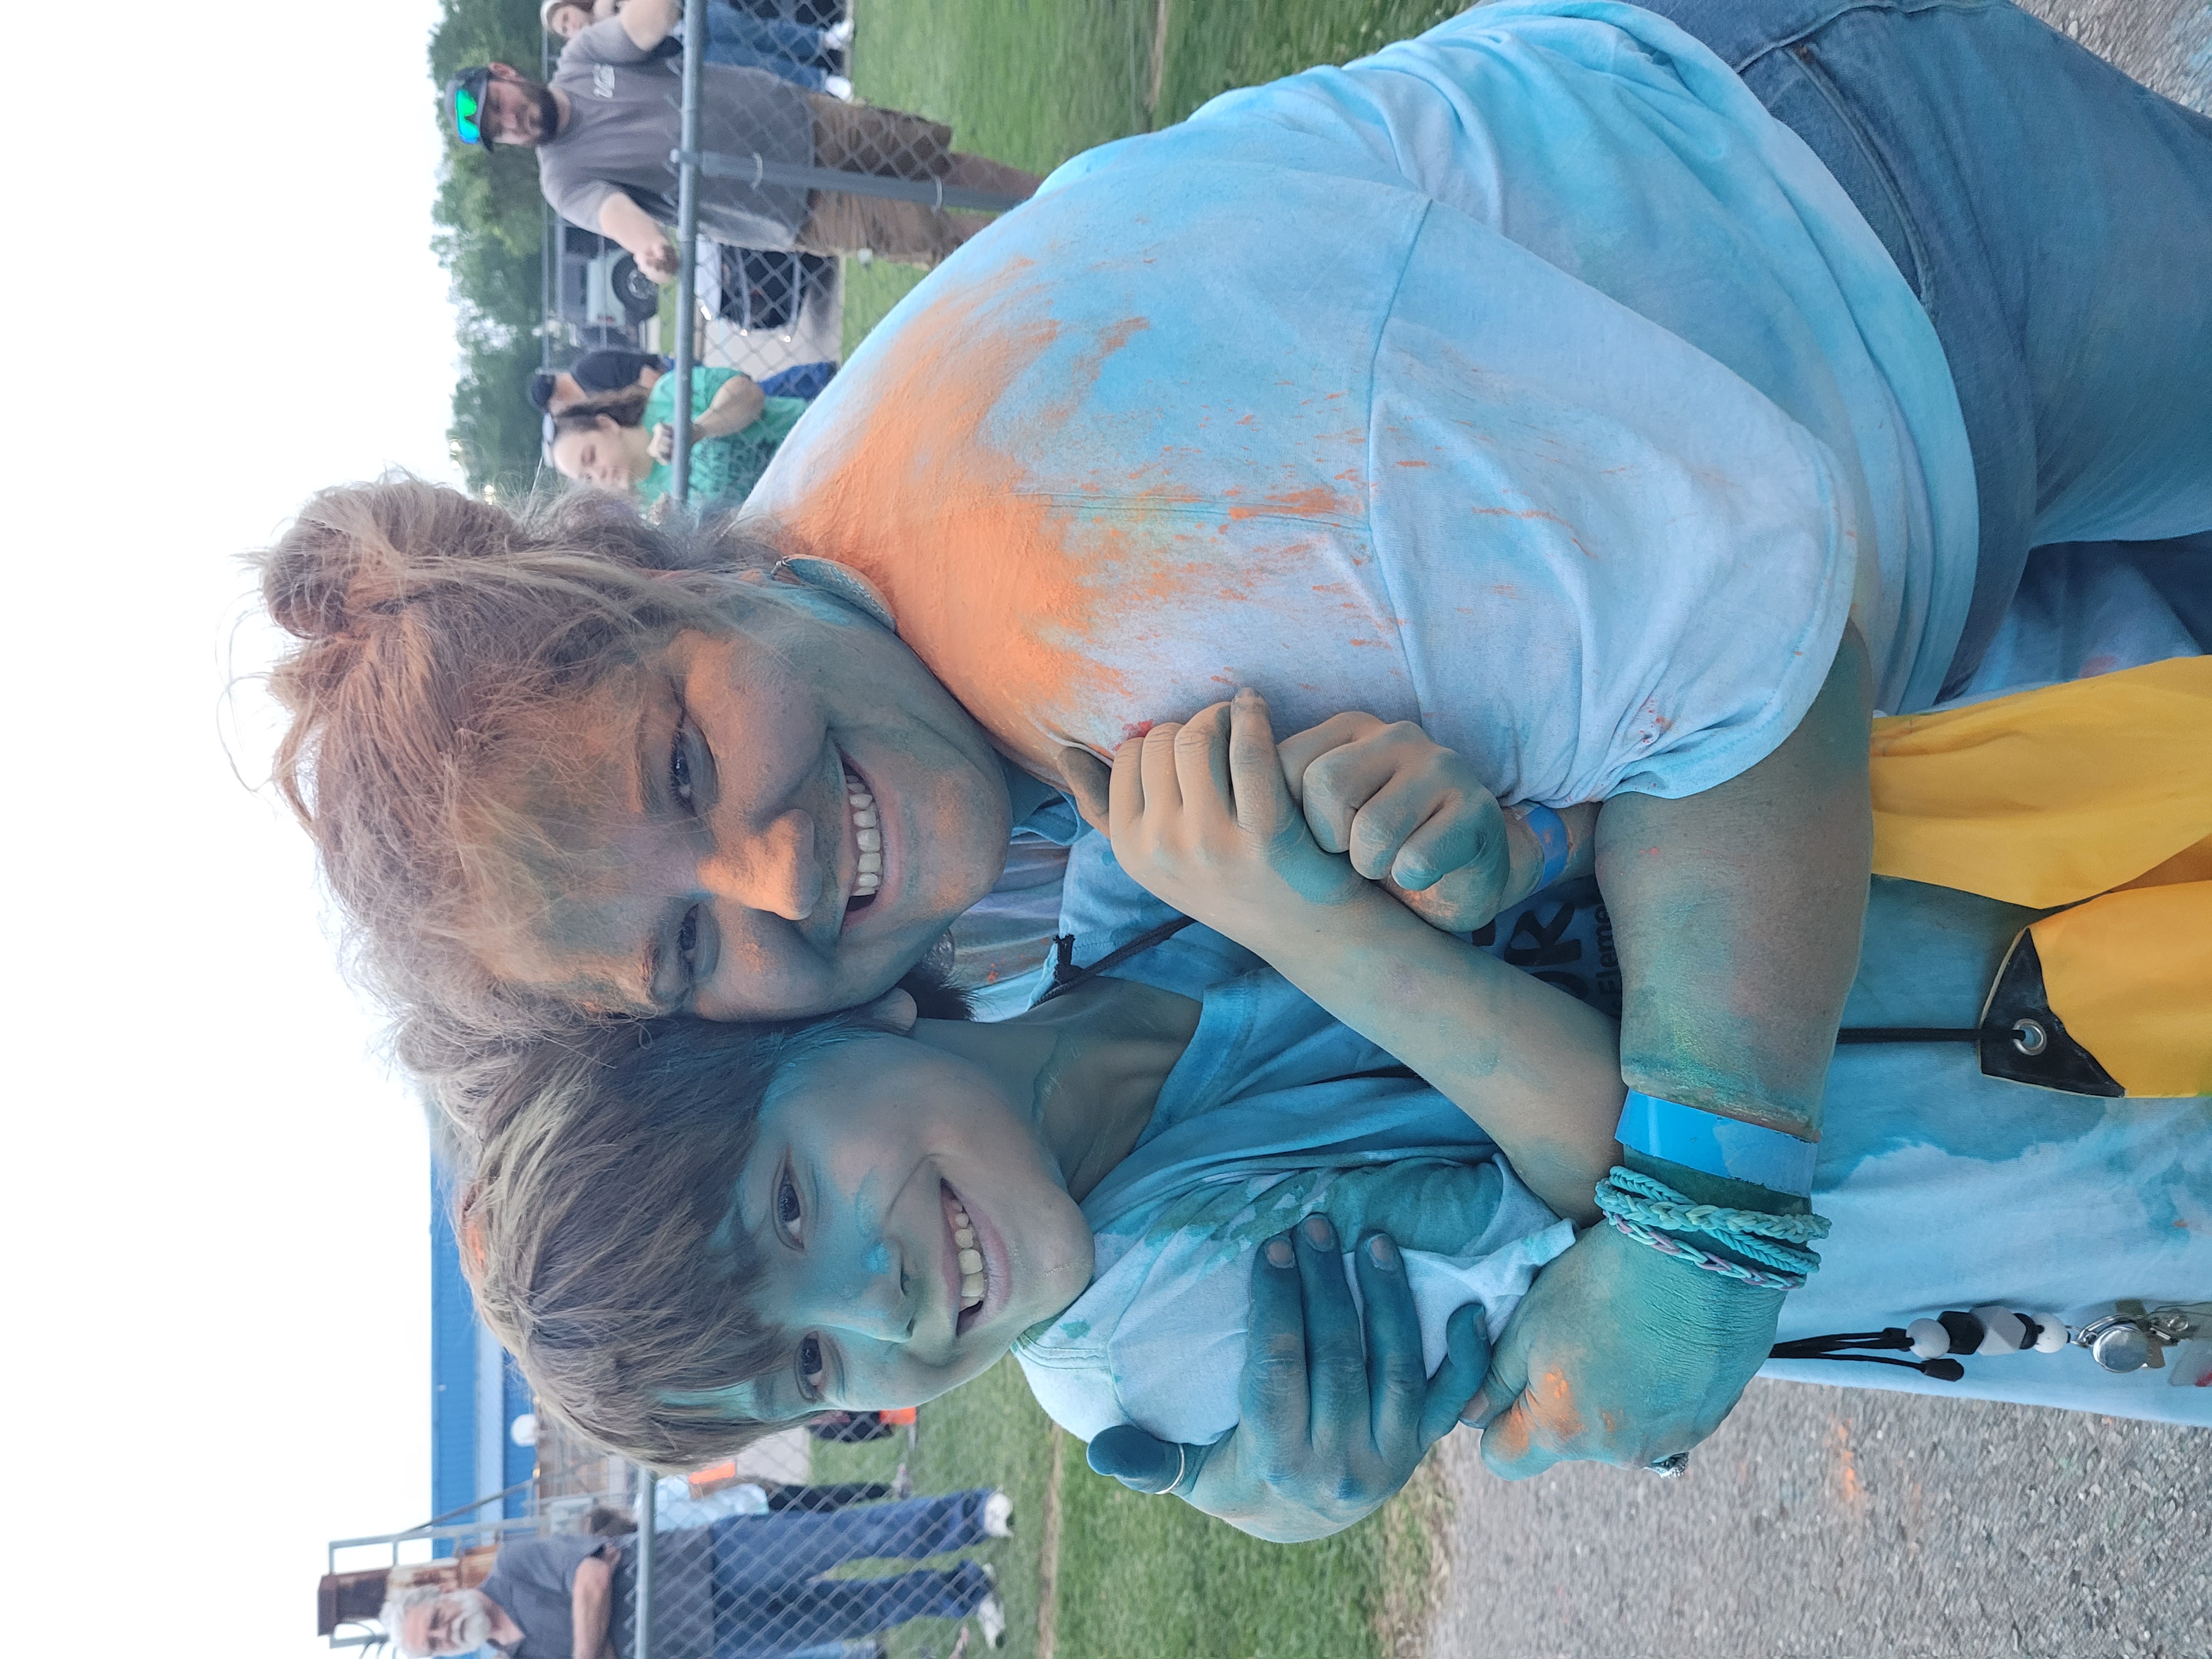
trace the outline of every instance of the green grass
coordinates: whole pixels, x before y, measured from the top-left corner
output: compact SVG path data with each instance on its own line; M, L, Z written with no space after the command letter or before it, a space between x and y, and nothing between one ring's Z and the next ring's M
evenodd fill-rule
M1255 1541L1175 1500L1143 1498L1088 1470L1079 1443L1063 1442L1055 1617L1059 1659L1389 1659L1394 1653L1415 1652L1432 1572L1442 1489L1426 1471L1396 1500L1364 1524L1319 1543L1285 1547ZM902 1456L921 1494L995 1486L1015 1501L1016 1536L974 1553L994 1565L1009 1618L1008 1659L1036 1653L1045 1510L1054 1430L1029 1395L1018 1366L1008 1358L978 1380L921 1409L918 1444L909 1457L903 1437L854 1446L817 1444L813 1455L814 1480L889 1480ZM892 1636L893 1659L946 1655L954 1637L945 1621L915 1620ZM854 1572L900 1571L903 1564L867 1564Z
M1463 9L1462 0L855 0L854 82L860 96L877 105L914 111L952 125L956 146L1042 173L1098 143L1175 122L1222 91L1277 78L1318 64L1343 62L1422 30ZM920 278L909 267L846 261L844 346L848 353ZM1157 49L1158 102L1153 100Z
M1040 1566L1038 1549L1051 1457L1051 1425L1030 1397L1018 1366L1010 1358L972 1382L921 1410L919 1442L909 1455L902 1433L888 1440L854 1445L816 1444L811 1465L814 1481L889 1480L904 1456L918 1495L992 1486L1008 1492L1014 1503L1016 1536L968 1553L994 1566L1008 1615L1009 1636L1004 1653L1012 1659L1034 1652L1037 1626ZM952 1644L952 1627L945 1621L915 1620L895 1632L890 1647L896 1659L919 1659L927 1652L945 1656ZM905 1564L870 1565L855 1571L898 1571ZM984 1659L979 1643L971 1640L970 1655Z
M1064 1486L1057 1621L1061 1659L1106 1659L1107 1656L1140 1655L1213 1659L1360 1659L1392 1651L1394 1626L1418 1623L1433 1547L1425 1524L1392 1509L1330 1540L1295 1546L1262 1544L1176 1501L1141 1497L1090 1472L1073 1445Z

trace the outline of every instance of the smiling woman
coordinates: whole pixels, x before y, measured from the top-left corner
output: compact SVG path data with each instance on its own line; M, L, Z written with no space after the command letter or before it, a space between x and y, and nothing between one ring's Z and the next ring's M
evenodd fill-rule
M721 1018L815 1012L864 1000L897 981L991 885L1004 863L1011 822L1008 778L983 734L894 636L836 599L772 579L769 554L738 537L664 532L604 497L583 496L519 516L450 491L403 479L325 492L261 561L270 614L298 641L271 679L293 721L276 758L279 785L316 842L364 976L400 1017L399 1057L467 1097L473 1069L526 1037L573 1023L578 1013L689 1011Z

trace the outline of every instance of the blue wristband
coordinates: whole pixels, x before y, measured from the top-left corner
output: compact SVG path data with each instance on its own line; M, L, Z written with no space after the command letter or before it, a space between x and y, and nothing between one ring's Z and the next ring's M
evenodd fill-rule
M1545 858L1535 890L1540 893L1558 881L1566 870L1571 854L1570 841L1563 817L1553 809L1537 804L1524 804L1512 809L1534 836Z
M1615 1133L1622 1147L1690 1169L1792 1195L1810 1196L1818 1145L1785 1133L1630 1091Z

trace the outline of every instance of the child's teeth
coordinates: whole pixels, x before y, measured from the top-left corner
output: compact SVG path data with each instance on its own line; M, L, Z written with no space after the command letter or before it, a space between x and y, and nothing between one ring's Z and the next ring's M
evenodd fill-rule
M961 1248L958 1253L958 1263L963 1278L981 1274L983 1269L983 1259L979 1251L970 1248Z
M963 1277L961 1283L961 1292L963 1311L980 1304L985 1297L986 1282L983 1275L979 1272Z
M859 872L856 876L854 889L856 893L871 894L879 890L881 884L881 873L876 870Z
M954 1238L957 1246L963 1252L974 1249L976 1244L976 1237L972 1229L965 1226L957 1226L954 1231Z
M862 853L879 852L882 845L881 831L877 828L860 828L855 830L856 843Z
M862 807L856 805L852 816L855 827L865 830L872 830L878 827L878 821L872 806Z
M882 855L880 850L873 851L863 851L859 854L858 869L860 874L880 874L882 868Z

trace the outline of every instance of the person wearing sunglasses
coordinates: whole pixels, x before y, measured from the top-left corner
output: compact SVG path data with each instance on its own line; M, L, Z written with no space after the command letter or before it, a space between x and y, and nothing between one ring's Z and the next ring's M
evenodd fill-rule
M681 15L675 0L633 0L617 15L579 31L563 50L550 86L498 62L464 70L447 84L445 107L454 135L466 147L513 144L536 148L544 198L567 220L620 242L656 282L673 281L678 261L663 229L675 221L676 178L668 158L679 142L680 117L672 61L657 54ZM710 151L758 157L774 163L899 176L1026 198L1041 181L1034 173L951 149L951 130L915 115L843 102L823 93L808 92L761 70L713 64L703 66L702 147ZM876 198L709 177L700 179L700 230L715 240L740 246L830 254L859 253L932 267L988 222L984 217Z

